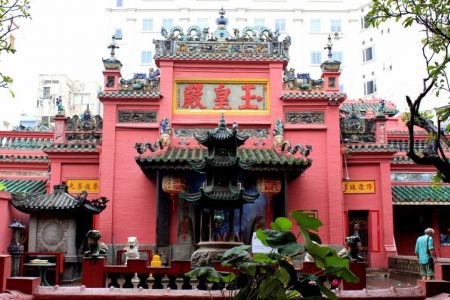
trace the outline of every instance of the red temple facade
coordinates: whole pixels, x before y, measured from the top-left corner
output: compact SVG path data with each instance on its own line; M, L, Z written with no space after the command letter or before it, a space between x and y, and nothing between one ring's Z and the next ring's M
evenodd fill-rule
M0 251L5 253L10 241L9 224L17 217L28 226L29 216L14 209L11 202L14 193L21 192L48 194L53 192L53 186L66 182L69 194L76 195L86 189L89 199L105 197L111 200L101 214L91 216L86 221L102 233L104 242L110 246L110 257L127 242L127 236L137 236L141 248L150 248L173 260L189 260L201 237L199 216L194 206L177 195L184 191L192 191L203 185L204 177L193 171L192 164L201 160L207 151L194 137L216 127L222 114L229 127L248 137L245 143L238 151L239 161L252 166L238 181L246 191L260 194L254 203L245 205L241 216L244 220L238 229L218 228L217 239L221 239L220 230L240 230L233 240L250 244L253 231L262 226L267 226L273 218L286 215L293 210L306 211L322 220L324 225L319 233L323 243L342 248L345 236L358 235L361 240L361 248L369 267L386 269L389 255L413 255L415 238L427 227L434 227L436 251L439 257L450 257L449 189L446 185L436 190L431 187L432 166L417 166L405 156L409 137L393 103L377 99L367 100L349 100L339 90L340 63L330 58L322 64L322 78L315 80L287 68L290 39L279 40L278 35L265 28L258 34L249 29L241 36L230 36L221 15L216 32L204 34L192 26L186 33L176 27L156 44L155 60L159 69L136 75L128 81L120 76L121 63L115 57L115 44L111 43L112 56L104 61L104 90L98 96L103 105L103 119L88 112L81 116L65 117L62 110L55 118L55 129L51 131L22 131L0 132L0 221ZM418 146L426 149L426 132L416 134ZM217 220L228 217L217 212Z

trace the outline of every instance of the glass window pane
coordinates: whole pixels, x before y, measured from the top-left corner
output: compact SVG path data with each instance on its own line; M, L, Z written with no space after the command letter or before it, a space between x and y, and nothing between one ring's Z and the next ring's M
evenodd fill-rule
M265 26L265 19L261 18L257 18L255 19L254 20L254 27L256 30L260 30L261 28Z
M122 39L122 29L120 28L116 28L115 30L114 37L117 39Z
M335 52L332 52L332 57L333 59L341 62L342 64L343 60L343 53L339 51Z
M337 19L333 19L332 21L331 19L331 32L341 32L342 28L341 30L341 20Z
M170 18L166 19L167 18L163 19L162 26L163 27L167 30L171 30L173 27L173 19Z
M202 29L209 26L209 19L207 18L197 18L197 23L196 25L200 27Z
M312 51L314 52L311 52L311 64L321 64L322 60L321 57L321 52L316 51Z
M151 64L152 60L152 52L150 51L142 51L141 54L141 64Z
M286 31L285 20L286 19L275 19L275 30L277 30L281 32L282 32Z
M143 19L143 25L142 30L145 31L153 31L153 19Z
M116 0L116 6L118 7L122 7L123 5L123 0Z
M315 33L320 33L321 31L321 23L320 19L311 19L310 22L310 32Z

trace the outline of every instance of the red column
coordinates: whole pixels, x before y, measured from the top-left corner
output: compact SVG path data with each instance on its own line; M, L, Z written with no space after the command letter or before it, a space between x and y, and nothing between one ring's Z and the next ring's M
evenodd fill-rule
M170 197L171 204L170 225L170 242L171 244L175 244L177 243L178 229L178 216L177 207L178 195L171 194Z

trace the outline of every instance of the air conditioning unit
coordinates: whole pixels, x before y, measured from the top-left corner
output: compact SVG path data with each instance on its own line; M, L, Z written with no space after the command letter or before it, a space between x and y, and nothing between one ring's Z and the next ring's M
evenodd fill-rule
M335 39L339 39L343 37L343 33L341 32L334 32L333 35Z

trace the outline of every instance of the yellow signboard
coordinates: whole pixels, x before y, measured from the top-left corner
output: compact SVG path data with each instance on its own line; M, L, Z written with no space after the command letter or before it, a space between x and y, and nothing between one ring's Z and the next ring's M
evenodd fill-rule
M66 183L68 187L68 192L71 193L80 193L83 191L85 191L89 193L99 193L99 180L97 179L68 179Z
M375 180L365 180L361 181L344 181L343 186L344 184L344 194L368 194L375 193Z

